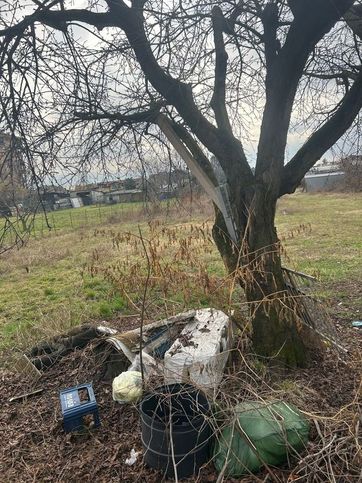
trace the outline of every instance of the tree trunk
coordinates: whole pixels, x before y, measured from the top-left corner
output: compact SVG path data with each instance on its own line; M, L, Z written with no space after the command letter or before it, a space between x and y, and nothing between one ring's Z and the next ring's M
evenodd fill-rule
M237 267L240 272L240 282L246 294L252 325L252 340L255 353L259 356L267 358L271 362L293 367L305 365L307 352L303 342L302 334L298 328L298 319L296 311L296 301L290 297L286 288L281 267L280 245L274 223L276 201L268 199L263 190L253 192L252 200L244 200L244 214L239 213L239 227L241 243L237 250L233 249L225 235L225 226L221 214L217 212L213 233L215 242L229 272L233 272Z

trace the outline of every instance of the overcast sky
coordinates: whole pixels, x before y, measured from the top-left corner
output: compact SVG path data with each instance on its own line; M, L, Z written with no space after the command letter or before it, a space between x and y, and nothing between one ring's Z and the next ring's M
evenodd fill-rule
M240 108L243 112L243 122L248 126L248 133L240 131L242 141L248 156L249 163L254 166L255 162L257 145L259 135L261 118L261 112L256 111L252 112L249 105L241 103ZM309 136L312 132L301 126L289 132L286 154L286 161L288 161ZM72 29L74 36L91 48L96 48L99 44L99 38L91 33L90 28L82 28L78 26L73 26ZM110 164L109 169L111 175L123 177L128 176L134 176L141 171L138 163L135 162L134 168L128 164L127 168L120 168ZM88 0L65 0L65 6L72 8L83 8L88 6ZM25 7L18 11L18 19L32 12L33 8L27 0L22 3ZM103 174L98 167L89 170L88 177L97 180L103 178ZM103 38L111 39L111 32L105 28L101 34ZM0 0L0 10L6 22L10 18L1 7L2 1ZM60 41L64 35L60 32L55 32L55 35ZM333 154L330 150L324 157L332 160ZM43 26L37 24L37 30L41 32ZM156 153L151 153L148 161L152 162L152 157ZM60 173L55 173L56 177L60 178ZM167 165L167 161L165 157L165 168ZM179 164L178 158L175 164ZM238 134L238 128L235 133ZM105 6L102 10L106 10Z

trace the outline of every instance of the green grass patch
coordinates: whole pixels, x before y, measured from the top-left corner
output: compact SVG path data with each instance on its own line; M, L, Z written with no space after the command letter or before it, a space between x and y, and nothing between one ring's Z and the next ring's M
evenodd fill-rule
M38 339L90 320L110 319L121 313L137 313L145 283L146 259L137 233L140 226L147 245L152 242L150 253L154 266L148 294L148 316L160 317L187 307L199 307L214 306L224 308L228 305L230 280L225 281L225 270L219 255L210 238L211 221L208 213L182 219L177 210L167 212L167 217L160 225L148 223L148 215L141 213L142 205L135 203L108 207L90 207L51 213L52 229L48 231L44 218L39 214L35 226L35 234L24 248L7 252L0 260L0 342L3 347L29 344L29 340ZM285 250L284 265L317 276L321 281L321 293L330 297L336 289L342 296L349 293L343 287L351 280L359 280L362 255L362 195L297 193L280 199L276 222ZM239 290L232 295L232 301L237 304L241 296Z

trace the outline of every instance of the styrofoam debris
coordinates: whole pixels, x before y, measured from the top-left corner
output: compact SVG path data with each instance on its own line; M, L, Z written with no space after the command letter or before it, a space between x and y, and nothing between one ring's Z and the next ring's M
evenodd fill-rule
M168 384L179 382L190 382L198 386L206 389L215 388L220 384L228 357L231 344L231 329L229 323L229 317L221 311L209 308L205 309L197 310L194 319L185 326L180 335L165 354L164 362L165 372L165 383Z
M137 460L137 458L140 453L141 452L137 452L132 448L130 453L130 457L125 460L125 464L129 466L131 466L135 464Z

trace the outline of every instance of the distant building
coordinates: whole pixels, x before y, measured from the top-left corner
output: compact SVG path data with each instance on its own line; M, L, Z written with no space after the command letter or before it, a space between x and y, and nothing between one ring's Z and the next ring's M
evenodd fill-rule
M103 192L105 192L115 190L119 190L124 189L124 180L117 179L119 180L115 180L100 182L92 186L94 188Z
M58 186L48 185L50 186L44 186L40 191L40 200L44 208L48 211L52 211L59 208L64 202L59 201L64 199L69 198L69 194L66 189Z
M115 190L103 193L103 202L107 204L123 203L132 202L140 202L144 201L144 192L141 190L134 189L130 190Z
M159 199L168 199L179 195L184 192L192 184L195 189L197 183L196 179L193 178L188 171L181 169L175 169L172 171L161 171L157 173L149 175L147 182L147 191L150 198L155 197Z
M343 186L345 175L345 173L341 171L334 172L330 172L312 173L307 174L304 179L304 187L306 192L331 191Z
M26 182L27 182L25 164L24 164L22 147L20 139L5 133L0 132L0 216L11 216L12 213L17 211L17 206L22 203L27 195Z
M82 206L86 206L94 204L100 204L104 202L104 195L103 191L99 190L95 184L93 189L76 189L70 191L70 196L73 200L73 198L80 198Z
M83 206L83 202L82 202L81 198L75 197L71 197L69 198L71 205L71 207L74 208L79 208Z
M55 201L54 209L57 210L61 209L65 209L72 208L73 206L70 198L69 196L67 197L61 198Z
M71 190L73 192L89 192L94 191L107 192L116 190L135 189L140 189L142 185L140 182L141 178L127 178L121 180L121 179L106 181L95 183L91 183L75 185Z
M149 175L148 180L148 185L156 191L174 191L181 188L185 187L189 181L190 177L188 172L184 170L180 169L175 169L171 171L161 171L157 173Z

